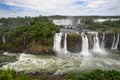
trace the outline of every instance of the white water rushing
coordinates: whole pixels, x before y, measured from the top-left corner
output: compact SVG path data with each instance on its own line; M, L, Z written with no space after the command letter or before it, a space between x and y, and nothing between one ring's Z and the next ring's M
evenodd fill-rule
M101 47L102 48L104 49L105 47L105 33L103 33L103 35Z
M117 49L118 47L119 41L119 37L120 37L118 32L117 37L117 39L114 49Z
M70 53L67 48L67 34L69 33L64 33L63 48L61 48L62 41L61 43L62 39L63 33L56 33L54 37L54 44L53 49L57 54L62 55L60 54L65 54ZM101 46L99 40L98 32L91 32L90 34L94 35L93 40L94 42L92 51L95 53L97 53L106 54L107 52L105 49L105 32L103 35ZM91 55L89 51L89 45L88 41L89 43L88 39L87 34L86 36L83 32L81 33L82 37L82 41L81 44L82 42L81 52L79 52L82 56L86 57ZM116 45L117 47L118 45L119 41L118 43L119 39L118 37Z
M6 41L4 36L2 36L2 40L4 44Z
M53 51L57 52L55 53L60 53L61 51L61 43L62 37L62 33L56 33L54 37L54 42Z
M82 34L82 49L81 54L85 57L91 56L90 55L89 51L88 46L89 48L88 40L87 36L83 33Z
M98 53L103 51L101 50L99 41L98 32L96 32L94 38L94 42L93 51Z
M120 37L118 32L117 37L117 41L114 33L114 37L113 42L111 48L112 49L117 49L118 47L119 41L119 37Z
M101 69L106 70L113 69L120 70L120 63L119 56L113 55L114 57L112 58L108 56L104 57L99 57L99 56L94 57L94 55L91 59L90 57L86 58L82 57L74 56L74 54L70 54L73 56L75 57L72 57L68 55L66 58L61 58L53 56L49 56L35 55L27 54L23 53L22 55L21 53L17 61L12 63L8 63L7 65L3 65L2 68L5 69L10 68L11 70L11 68L19 72L19 71L23 71L28 73L31 72L37 72L41 71L40 72L44 71L45 73L45 71L50 72L55 72L55 74L58 70L62 73L65 73L71 71L87 71L95 69Z
M68 53L67 46L67 33L65 33L64 42L64 46L63 51L65 54Z

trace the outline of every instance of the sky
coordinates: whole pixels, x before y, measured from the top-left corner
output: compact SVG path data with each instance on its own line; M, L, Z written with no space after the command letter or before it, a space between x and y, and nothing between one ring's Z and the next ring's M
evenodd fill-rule
M120 15L120 0L0 0L0 17L13 17L22 16L20 17L27 16L37 16L41 15L45 16L54 15L60 15L77 16L94 15L109 16Z

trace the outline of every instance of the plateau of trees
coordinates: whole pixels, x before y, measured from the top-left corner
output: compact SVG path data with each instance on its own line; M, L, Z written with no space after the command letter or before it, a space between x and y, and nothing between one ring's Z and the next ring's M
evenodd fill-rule
M28 49L32 50L31 52L33 51L37 53L38 51L38 53L42 51L44 51L48 52L52 49L53 43L53 37L55 33L59 31L59 26L56 25L52 23L53 22L48 19L49 18L42 16L38 16L40 17L32 17L34 18L27 17L20 19L21 20L20 22L22 23L18 23L17 20L19 21L18 19L14 18L16 19L15 23L15 25L13 21L13 25L15 26L8 25L7 28L8 27L7 29L6 27L1 30L2 35L1 34L1 38L4 33L4 35L6 40L6 43L2 43L2 39L0 45L0 49L4 50L4 49L16 51L21 51L21 48L23 51L23 47L25 50L25 47ZM33 47L34 48L30 49L31 47L32 45ZM4 24L6 24L7 25L6 21ZM9 18L8 21L9 22ZM11 23L7 23L9 24Z
M84 27L84 28L92 30L100 31L107 32L120 32L120 20L114 21L112 21L108 20L110 21L100 22L102 23L98 22L94 22L90 21L92 22L86 24Z

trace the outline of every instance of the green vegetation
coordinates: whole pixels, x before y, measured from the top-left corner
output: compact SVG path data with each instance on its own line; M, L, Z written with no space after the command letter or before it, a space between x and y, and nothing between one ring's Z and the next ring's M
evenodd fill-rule
M48 16L48 18L53 19L61 19L65 18L63 19L68 18L78 18L91 19L96 19L100 18L104 19L109 18L120 18L120 16L66 16L62 15L64 16L58 15L54 15L52 16Z
M120 72L113 70L106 71L98 70L94 70L90 72L80 73L81 74L76 73L72 73L67 75L65 80L120 80Z
M14 70L8 69L6 70L1 70L0 73L0 80L34 80L29 78L27 76L19 73L18 75Z
M22 26L10 31L7 33L9 37L20 37L22 35L27 35L30 39L31 40L40 40L38 39L42 37L43 38L53 37L54 34L59 31L59 27L55 25L45 17L37 17L39 18L35 18L34 22L30 25Z
M92 22L85 25L84 28L94 30L108 32L120 32L120 20L116 21L106 21L101 23L99 22Z
M4 35L7 41L6 43L2 43L1 41L0 49L4 50L15 51L19 52L21 51L25 51L35 53L47 53L52 51L53 41L53 37L55 33L59 31L59 27L53 24L52 21L48 20L48 18L46 17L38 16L40 17L28 18L24 18L22 19L31 20L27 22L29 24L23 24L23 26L19 25L21 26L18 25L18 27L16 26L13 28L11 29L10 27L9 29L6 33L6 31L4 31ZM32 50L31 48L32 45Z
M115 70L110 70L106 71L98 70L99 69L88 72L76 73L71 73L65 74L64 78L63 76L59 77L61 76L53 76L52 74L50 75L46 74L48 73L43 73L43 75L40 74L42 73L36 73L36 75L32 75L31 73L29 74L25 74L21 72L18 73L13 70L9 69L5 70L1 70L0 73L0 80L54 80L52 79L57 80L120 80L120 72L119 72Z

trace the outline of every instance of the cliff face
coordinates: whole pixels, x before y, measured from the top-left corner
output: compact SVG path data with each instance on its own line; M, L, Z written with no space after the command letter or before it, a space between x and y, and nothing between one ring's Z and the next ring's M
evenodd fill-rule
M46 54L51 54L55 53L53 51L53 47L54 41L53 37L49 37L51 38L41 38L36 41L35 40L30 42L29 41L29 40L26 39L25 43L27 44L24 44L23 39L15 39L13 44L7 41L6 43L0 43L0 50L3 50L17 52L25 52L37 54L41 54L48 53ZM82 48L82 34L81 34L69 33L71 34L67 34L67 50L74 53L74 52L76 53L81 52ZM104 42L104 48L111 49L111 48L113 44L114 38L115 40L114 45L116 45L118 37L118 33L99 33L98 36L99 42L99 46L102 47L103 47L102 45ZM96 34L83 33L87 36L88 40L88 45L89 49L93 49L96 39L94 41L95 35ZM66 36L62 35L61 46L62 49L64 47L64 43L65 37ZM118 50L120 50L120 40L117 46ZM27 43L28 41L29 43Z
M12 43L8 41L5 43L0 43L0 50L8 51L13 52L26 52L36 54L41 54L45 53L48 54L52 53L53 55L52 46L53 48L53 43L54 41L52 36L51 38L47 39L43 38L45 39L38 39L36 42L35 40L28 43L26 42L30 41L28 39L24 42L22 39L14 40L14 43ZM24 44L25 43L27 44Z
M82 47L81 43L82 39L80 35L76 34L68 34L67 43L68 51L73 52L80 52L81 50L81 45Z

